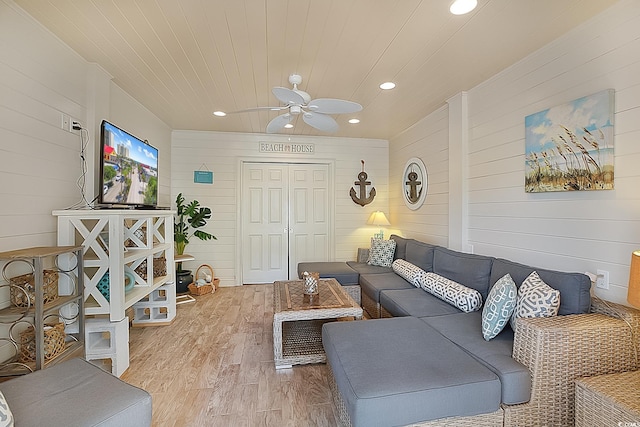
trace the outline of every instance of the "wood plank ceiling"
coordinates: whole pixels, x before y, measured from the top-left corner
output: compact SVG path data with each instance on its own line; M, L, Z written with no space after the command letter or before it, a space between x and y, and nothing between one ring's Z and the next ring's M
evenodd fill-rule
M232 111L261 106L279 106L271 91L274 86L290 87L287 76L295 72L304 78L300 87L314 98L328 97L352 100L363 105L364 110L356 114L335 116L340 126L336 136L390 139L445 103L450 96L473 87L613 4L616 0L479 0L476 10L465 16L452 16L448 10L451 0L14 0L17 4L86 59L100 65L113 76L113 81L174 129L261 133L278 112L264 111L229 115L223 118L211 116L214 110ZM294 128L281 133L296 135L320 135L324 134L297 120ZM377 86L384 81L395 81L397 88L384 92ZM352 116L362 120L357 126L346 122Z

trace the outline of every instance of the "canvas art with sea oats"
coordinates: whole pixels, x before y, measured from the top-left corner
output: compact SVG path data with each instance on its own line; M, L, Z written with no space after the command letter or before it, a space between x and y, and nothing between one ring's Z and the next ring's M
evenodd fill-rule
M613 144L614 90L609 89L525 117L525 192L536 192L614 189L614 148Z

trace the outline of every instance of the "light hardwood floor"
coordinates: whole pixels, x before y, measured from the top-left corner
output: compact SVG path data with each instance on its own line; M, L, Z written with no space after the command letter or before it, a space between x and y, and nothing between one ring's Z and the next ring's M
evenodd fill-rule
M272 426L339 426L332 406L326 377L328 368L323 364L300 366L276 371L273 360L272 322L273 318L273 287L269 285L249 285L249 286L221 288L213 294L199 296L196 303L178 305L176 320L169 326L130 329L130 366L121 378L152 393L153 400L153 425L157 427L174 426L231 426L235 427Z

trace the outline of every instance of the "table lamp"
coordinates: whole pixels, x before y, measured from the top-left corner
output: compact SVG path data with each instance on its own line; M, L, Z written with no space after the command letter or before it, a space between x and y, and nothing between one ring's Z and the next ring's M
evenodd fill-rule
M367 222L368 225L383 226L389 226L390 223L382 211L376 211L372 213ZM381 228L379 233L374 234L374 239L384 239L384 234Z
M627 301L632 305L636 307L640 308L640 249L632 253L630 269L630 275L629 280Z

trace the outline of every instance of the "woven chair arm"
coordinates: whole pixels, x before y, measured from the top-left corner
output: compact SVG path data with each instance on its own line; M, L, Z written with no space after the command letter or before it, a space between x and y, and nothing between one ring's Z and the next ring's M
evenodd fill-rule
M640 310L604 300L597 297L592 297L591 308L591 312L603 314L624 320L636 331L636 336L638 330L640 327Z
M637 369L636 347L633 345L635 337L629 325L623 320L602 314L593 313L545 318L518 319L514 341L513 358L529 368L532 381L532 390L531 403L538 400L542 402L560 400L573 402L574 390L574 382L575 378Z

